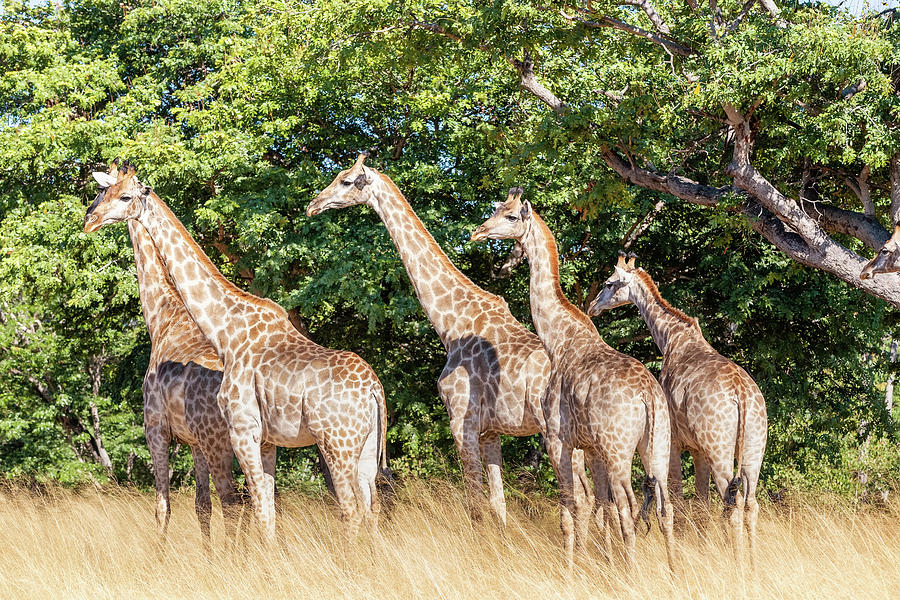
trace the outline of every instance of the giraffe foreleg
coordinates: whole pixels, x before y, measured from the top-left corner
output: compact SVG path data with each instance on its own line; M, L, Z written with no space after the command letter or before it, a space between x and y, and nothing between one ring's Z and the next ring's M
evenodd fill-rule
M236 539L240 516L241 500L237 492L232 472L234 455L229 444L223 440L221 444L212 447L204 446L204 452L207 457L207 462L211 476L221 503L226 540L232 544Z
M560 526L563 537L564 550L570 574L574 566L575 526L574 474L572 462L572 456L573 448L554 436L549 436L545 439L549 459L556 475L559 487L560 501Z
M617 514L612 507L607 473L605 465L599 454L593 451L585 454L588 460L593 482L594 509L593 518L599 532L602 549L607 560L611 560L611 529L620 527L616 521Z
M262 455L262 427L258 404L250 384L242 386L231 380L226 372L217 399L220 407L224 407L223 414L228 422L231 444L245 477L255 518L265 543L270 544L275 541L275 524L274 497L268 493Z
M674 530L680 537L684 535L687 517L686 504L684 498L682 474L682 450L673 437L672 444L670 450L667 485L672 506Z
M263 443L261 446L261 457L263 465L263 470L265 474L265 487L267 495L271 500L276 515L280 515L281 511L280 500L276 482L277 446L269 443Z
M474 522L482 521L484 500L483 491L483 480L480 445L480 416L481 398L480 391L470 378L466 370L461 367L451 370L445 366L445 372L438 381L439 392L449 414L451 432L458 450L463 469L465 487L470 517Z
M170 431L164 414L145 411L145 435L150 453L154 476L156 495L156 502L155 515L158 532L161 538L165 538L170 515L169 494L169 453ZM145 400L147 395L145 391Z
M195 482L196 487L195 492L195 510L203 539L204 547L208 552L210 549L210 523L212 508L210 496L210 472L206 458L201 449L197 446L191 446L191 450L194 464Z
M575 546L580 552L585 552L588 536L591 512L594 504L594 494L588 482L585 467L585 453L582 449L572 448L573 496L575 511L574 517L575 535Z

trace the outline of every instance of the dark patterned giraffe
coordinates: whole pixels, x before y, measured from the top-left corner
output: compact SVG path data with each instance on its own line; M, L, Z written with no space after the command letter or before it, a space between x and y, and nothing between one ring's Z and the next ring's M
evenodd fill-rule
M635 265L634 256L627 263L621 254L611 275L589 309L591 315L629 303L634 304L649 327L652 336L663 355L660 381L666 396L673 425L669 480L673 498L682 498L681 451L687 449L694 459L697 498L707 507L710 475L726 506L734 548L739 564L743 561L742 533L745 513L752 562L755 556L758 509L756 490L767 438L767 415L765 401L757 385L746 371L717 352L704 338L697 321L671 305L664 299L648 273ZM743 483L743 494L738 493Z
M134 251L138 284L142 310L151 340L151 352L143 383L144 427L153 467L157 499L156 518L159 531L164 535L169 521L169 445L173 439L189 445L193 456L196 481L196 496L195 507L205 541L209 543L211 510L209 480L211 474L220 498L228 536L233 538L239 501L232 475L233 452L229 438L227 424L221 414L216 399L222 376L222 367L214 350L190 318L167 275L165 268L145 228L135 221L129 221L128 225ZM101 186L106 187L111 182L101 177Z
M665 538L669 565L674 568L672 518L666 485L669 456L670 423L663 393L658 382L640 362L613 349L605 343L589 318L564 297L559 280L558 253L554 237L547 226L526 201L521 202L522 188L513 188L505 202L499 203L493 215L473 232L472 240L515 239L523 246L530 266L530 299L533 322L551 360L550 382L543 402L548 453L560 483L561 523L569 565L573 560L573 530L585 508L573 492L572 452L576 448L584 449L589 458L595 482L605 472L625 546L627 562L633 566L635 537L632 509L635 503L631 482L631 468L634 451L638 449L646 471L645 510L651 498L657 500L657 517ZM600 512L608 494L598 492L597 499Z
M364 165L366 154L361 154L353 166L343 172L309 204L307 215L315 215L327 210L365 204L373 208L385 225L400 255L421 305L448 353L447 361L438 381L439 394L449 413L451 430L463 464L470 512L478 519L482 502L482 459L485 463L491 509L502 524L507 520L501 473L500 435L528 436L545 430L540 404L549 372L549 360L538 337L523 327L512 315L505 300L478 287L454 266L424 226L400 191L386 175ZM580 453L576 458L581 493L591 494L584 472L583 459Z
M351 535L356 533L364 515L374 528L379 508L375 479L379 469L386 469L384 452L386 417L383 389L371 367L354 353L321 347L298 333L279 304L252 295L231 284L216 268L161 199L136 178L133 166L119 171L115 164L108 175L110 184L86 212L84 228L88 234L109 223L132 219L146 228L191 319L213 347L224 368L217 401L227 423L231 444L246 478L256 518L267 541L275 539L274 474L265 465L263 445L297 447L318 444L330 473L342 516Z

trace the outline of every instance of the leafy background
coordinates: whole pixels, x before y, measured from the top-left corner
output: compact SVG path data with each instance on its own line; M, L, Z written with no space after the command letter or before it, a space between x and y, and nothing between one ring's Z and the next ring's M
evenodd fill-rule
M323 345L355 351L372 364L388 391L391 466L399 475L457 477L459 466L435 383L446 356L426 320L389 237L373 212L361 207L307 219L306 204L365 148L374 151L370 163L391 176L456 265L486 288L505 297L516 316L529 324L526 264L502 279L491 276L509 253L509 244L471 245L467 236L511 185L521 185L558 236L564 291L578 304L606 277L629 229L661 200L665 205L633 247L670 302L699 318L710 342L754 375L767 399L771 430L763 473L763 488L825 490L848 495L895 486L900 467L896 418L886 410L884 388L892 370L888 350L898 318L886 304L779 253L725 207L712 210L626 184L597 159L602 143L619 139L662 168L688 164L715 185L728 183L720 157L727 143L714 113L724 98L738 105L768 93L757 159L769 178L796 190L802 161L851 166L860 161L882 170L899 144L886 116L896 112L895 99L878 83L900 54L894 22L882 27L816 3L791 5L794 27L778 29L763 13L749 15L734 35L719 41L685 3L659 2L660 10L705 56L689 66L700 76L695 83L674 76L665 55L620 32L579 29L540 3L506 0L495 2L277 1L167 0L155 1L82 0L50 4L5 2L0 12L0 469L5 477L71 483L111 478L151 487L149 455L142 435L140 387L150 348L139 307L131 248L124 225L89 236L80 232L85 207L97 192L89 174L118 156L133 161L230 279L245 289L280 302ZM658 371L660 355L634 308L621 308L595 320L607 341ZM512 488L552 491L552 475L535 438L504 440L505 471ZM504 58L524 47L542 58L540 75L571 101L572 110L560 118L519 89L516 73ZM281 451L278 475L281 485L314 486L318 480L310 450ZM837 109L830 99L847 75L867 75L870 89ZM181 448L172 466L175 484L191 480L188 452ZM598 98L598 89L629 90L615 110ZM796 98L821 100L822 111L797 115ZM643 13L610 5L624 19L639 24ZM408 24L439 23L454 38ZM875 189L876 202L886 203L886 192Z

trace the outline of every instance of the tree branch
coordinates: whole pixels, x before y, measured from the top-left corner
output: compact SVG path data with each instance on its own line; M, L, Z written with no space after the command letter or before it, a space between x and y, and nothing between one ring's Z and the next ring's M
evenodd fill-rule
M890 191L891 204L890 209L890 218L893 225L900 223L900 152L893 155L890 161L890 180L891 184Z
M664 48L673 55L688 56L698 54L695 50L651 32L605 15L600 16L595 20L582 17L575 14L568 14L561 9L559 14L566 19L577 22L588 28L611 28L626 32L636 36L644 38ZM593 16L590 12L584 9L574 8L576 12Z
M512 272L518 265L522 263L525 258L524 246L523 246L517 241L514 245L512 250L507 258L499 268L493 269L491 275L492 279L504 279L509 277Z
M639 236L643 234L652 223L656 216L667 203L663 200L659 200L647 214L633 224L623 239L622 245L625 250L629 249Z
M655 27L657 31L666 34L670 33L669 27L665 24L653 5L647 0L619 0L619 4L637 7L642 9Z
M860 280L859 274L866 261L830 237L811 215L806 213L797 202L793 202L784 195L751 165L754 135L750 122L733 106L725 103L724 108L734 133L734 157L726 169L737 185L748 192L754 201L782 223L776 223L761 211L760 215L754 227L787 255L801 263L829 272L842 280L885 300L900 309L899 278L894 274L894 280L887 284L867 285L877 279Z
M508 58L509 61L519 74L520 80L520 86L534 95L558 114L562 114L568 109L567 105L558 98L547 88L536 79L533 70L533 62L531 58L530 53L526 50L522 61L512 58Z
M734 155L726 170L737 186L714 187L674 174L663 175L652 170L638 167L624 159L608 146L601 147L600 156L608 166L628 182L645 188L667 193L690 202L715 207L725 194L743 190L749 195L739 210L755 230L788 256L801 263L830 273L847 283L900 308L900 276L894 273L861 281L859 274L866 261L831 238L822 227L857 237L869 246L878 247L882 236L887 240L887 234L874 219L829 205L817 207L822 226L797 203L788 199L753 167L750 160L754 141L754 134L749 120L732 106L725 104L724 108L734 135ZM519 73L521 87L533 94L557 113L564 113L569 107L534 77L532 60L527 54L524 61L510 60ZM892 159L892 217L900 211L900 153Z

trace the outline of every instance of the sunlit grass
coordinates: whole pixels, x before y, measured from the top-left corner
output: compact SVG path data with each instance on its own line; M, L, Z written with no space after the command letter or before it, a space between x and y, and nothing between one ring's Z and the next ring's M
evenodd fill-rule
M174 493L168 540L160 544L155 530L153 495L122 488L73 491L57 488L35 492L13 487L0 492L0 598L282 598L479 598L483 597L534 598L896 598L900 581L900 509L896 502L884 507L797 501L781 506L765 505L761 513L758 569L744 573L735 565L722 528L712 524L704 537L691 527L680 544L679 570L673 577L666 568L664 547L657 528L637 541L637 570L628 574L618 556L610 564L596 548L580 558L570 580L562 556L555 501L539 498L511 501L508 530L502 534L491 525L472 526L467 519L461 490L449 484L412 481L399 491L393 509L382 517L380 540L362 534L355 542L345 541L333 502L293 493L283 494L277 547L265 552L256 542L246 541L238 548L203 551L190 492ZM214 543L222 543L222 523L217 510L213 522Z

